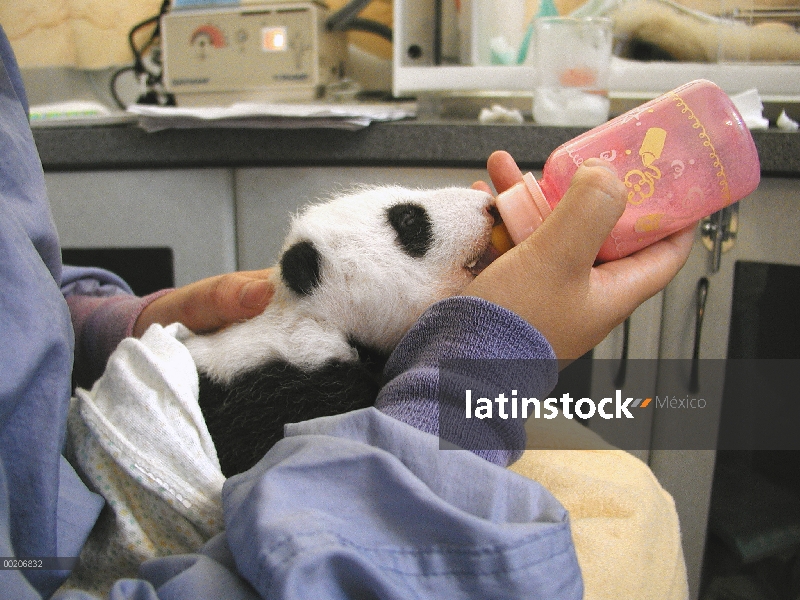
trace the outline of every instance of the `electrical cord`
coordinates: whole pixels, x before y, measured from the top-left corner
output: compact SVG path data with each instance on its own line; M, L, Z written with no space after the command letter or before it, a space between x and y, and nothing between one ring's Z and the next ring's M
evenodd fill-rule
M372 0L352 0L328 17L326 24L330 30L344 30L348 22L356 17Z
M359 18L357 15L373 0L352 0L326 19L326 27L331 31L340 31L357 30L372 33L380 36L391 42L393 38L393 34L392 29L385 25L374 20Z
M393 40L393 32L391 28L379 22L367 19L357 18L353 18L347 25L346 30L350 31L355 30L372 33L384 38L390 42Z
M110 82L111 95L121 109L127 108L118 95L116 87L119 76L128 71L133 71L138 78L144 78L144 84L147 91L138 98L136 102L142 104L156 104L175 105L174 96L159 90L162 85L162 71L154 72L147 67L144 57L160 37L160 20L169 8L170 0L163 0L159 13L134 25L128 33L128 43L134 57L134 63L118 69L112 76ZM135 36L141 30L151 25L155 25L148 40L139 49L136 44ZM160 67L160 57L154 52L154 62Z
M117 89L117 81L120 75L126 72L135 70L134 65L129 65L116 70L112 75L109 84L111 96L119 108L126 109L126 106L118 94Z

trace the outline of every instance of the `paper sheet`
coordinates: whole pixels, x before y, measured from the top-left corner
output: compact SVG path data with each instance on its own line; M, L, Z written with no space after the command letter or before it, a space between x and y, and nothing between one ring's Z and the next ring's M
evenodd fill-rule
M290 104L253 103L234 103L226 107L167 107L135 105L129 107L128 112L139 116L139 126L150 132L171 128L212 127L299 128L321 128L360 129L375 121L393 121L416 116L416 108L414 103L388 104L324 104L320 103Z

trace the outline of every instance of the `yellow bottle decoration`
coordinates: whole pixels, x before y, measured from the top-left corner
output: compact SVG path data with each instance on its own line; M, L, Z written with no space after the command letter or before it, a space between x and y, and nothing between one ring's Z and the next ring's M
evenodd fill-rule
M624 179L624 184L632 190L628 193L628 203L638 205L648 198L652 197L655 190L655 181L661 179L661 172L653 163L661 157L667 134L666 130L656 127L648 129L643 140L639 153L645 171L634 169L628 172Z

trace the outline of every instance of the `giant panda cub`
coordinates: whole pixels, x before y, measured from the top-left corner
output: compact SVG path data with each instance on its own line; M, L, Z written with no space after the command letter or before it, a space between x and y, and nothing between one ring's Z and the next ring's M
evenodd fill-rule
M488 193L467 189L412 190L396 187L369 187L307 208L294 218L273 276L275 295L263 314L210 335L192 336L185 342L197 365L200 378L200 405L226 477L251 468L282 435L284 424L346 412L374 404L384 362L404 334L432 303L461 292L479 271L489 244L494 220L493 199Z

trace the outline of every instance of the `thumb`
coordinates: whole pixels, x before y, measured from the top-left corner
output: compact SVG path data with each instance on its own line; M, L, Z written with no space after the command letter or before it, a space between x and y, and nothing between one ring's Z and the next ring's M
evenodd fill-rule
M273 283L261 273L233 272L202 282L197 282L195 289L190 288L186 290L186 302L182 304L182 319L188 327L194 331L211 331L240 320L250 318L262 312L271 299L274 289Z
M624 211L627 203L627 190L607 161L592 158L585 161L576 172L565 195L535 233L522 243L535 243L537 253L545 253L550 259L557 260L570 271L578 273L591 268L602 245L609 235Z
M196 333L209 332L242 320L256 316L268 305L274 292L274 285L270 278L271 269L261 271L237 272L211 277L174 290L156 299L142 310L133 327L133 334L138 337L153 323L165 325L178 321Z

